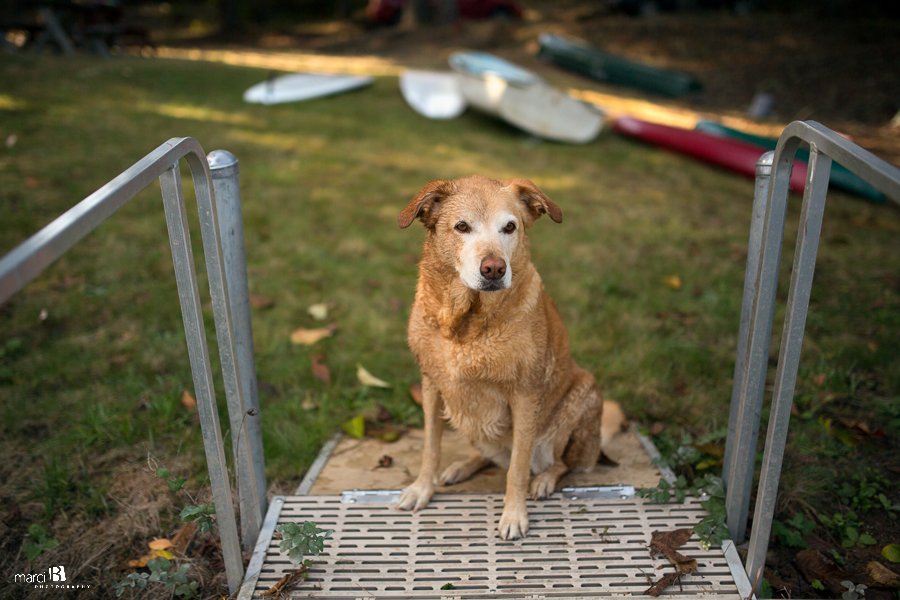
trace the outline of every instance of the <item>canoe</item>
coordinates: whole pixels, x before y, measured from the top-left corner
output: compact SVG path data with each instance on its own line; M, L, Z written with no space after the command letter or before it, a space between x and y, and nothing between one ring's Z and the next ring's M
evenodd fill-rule
M533 73L497 57L483 52L459 52L450 56L450 65L457 71L460 90L467 103L474 108L495 116L535 136L555 141L582 144L589 142L596 138L602 127L605 118L600 111L568 95L565 91L550 85Z
M403 71L399 79L399 83L402 95L409 105L418 113L431 119L452 119L458 117L467 108L467 103L460 89L457 74L450 72L442 72L413 70Z
M831 185L846 192L854 194L877 203L884 203L886 199L884 194L861 178L856 175L837 162L833 162L829 181ZM778 140L754 135L711 122L701 122L696 125L696 129L715 136L743 141L757 146L766 150L775 150ZM804 148L799 148L794 157L807 163L809 159L809 151Z
M253 86L245 91L243 97L244 101L250 103L272 104L307 100L342 93L372 84L375 78L367 76L299 73L295 73L269 79Z
M678 152L719 167L750 177L755 178L757 161L765 151L758 146L741 141L712 135L701 131L684 129L646 122L628 117L620 117L613 122L612 129L618 133L663 148ZM790 184L791 190L801 194L804 188L807 171L807 164L795 159Z
M700 82L690 74L657 68L630 60L592 47L582 42L543 32L539 37L540 48L538 56L562 67L601 81L630 87L671 97L680 97L692 92L698 92L702 90Z
M510 84L523 87L539 83L542 79L534 73L487 52L464 51L452 53L448 60L451 67L458 72L477 77L496 77L504 80Z

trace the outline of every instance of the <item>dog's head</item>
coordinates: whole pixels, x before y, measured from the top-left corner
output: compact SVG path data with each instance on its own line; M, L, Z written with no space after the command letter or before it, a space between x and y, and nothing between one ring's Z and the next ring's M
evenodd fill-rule
M491 292L509 288L512 282L513 266L519 257L527 254L524 230L543 214L547 214L557 223L562 221L562 213L558 206L553 202L530 181L523 179L499 181L480 176L473 176L451 181L437 180L427 184L399 215L400 228L406 228L418 217L428 229L436 246L439 260L456 269L464 285L476 291Z

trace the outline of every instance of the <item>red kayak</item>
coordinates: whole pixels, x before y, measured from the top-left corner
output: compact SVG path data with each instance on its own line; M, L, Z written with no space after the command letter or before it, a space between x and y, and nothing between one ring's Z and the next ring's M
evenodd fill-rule
M762 153L757 146L739 141L715 136L700 131L684 129L651 123L628 117L619 117L613 121L613 129L620 134L667 149L682 153L716 166L754 178L756 174L756 164ZM803 193L807 172L807 164L795 159L791 179L790 189L797 193Z

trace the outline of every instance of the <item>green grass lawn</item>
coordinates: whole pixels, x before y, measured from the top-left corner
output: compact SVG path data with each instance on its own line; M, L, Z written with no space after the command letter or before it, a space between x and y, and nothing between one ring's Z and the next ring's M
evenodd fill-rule
M424 229L399 230L396 215L427 181L475 174L530 178L561 207L563 224L541 219L531 231L533 258L569 329L575 358L596 375L605 396L619 401L636 422L664 424L660 442L677 447L683 434L721 441L727 420L754 182L607 133L586 147L540 142L472 111L453 121L428 121L407 108L394 78L380 78L372 87L327 99L267 107L242 103L242 90L266 78L264 70L199 63L123 58L111 60L4 57L0 63L0 141L15 134L16 144L0 147L0 253L6 252L170 137L194 136L206 150L228 149L239 158L250 291L273 299L273 307L252 312L268 479L282 490L292 490L327 437L340 423L379 402L401 423L417 424L420 412L406 391L420 377L404 337ZM103 533L111 548L92 563L106 582L122 578L111 569L151 540L172 533L180 500L163 488L158 503L133 526L123 517L138 505L135 480L152 489L148 452L200 488L206 475L200 433L179 400L192 385L159 189L152 185L0 309L0 505L19 509L22 517L0 534L0 565L9 570L25 564L18 554L27 525L37 523L64 543L36 560L56 564L77 551L83 531L114 521ZM900 211L835 193L829 199L809 316L780 511L831 512L830 497L864 464L896 482L900 428ZM306 313L310 304L331 303L328 320L338 332L310 348L290 343L295 328L322 326ZM790 206L773 348L778 345L799 210L798 197ZM357 362L393 386L385 391L362 387L355 375ZM333 376L330 386L312 377L310 356L322 352ZM215 338L208 300L205 320L211 344ZM218 394L223 427L228 423L220 383ZM199 227L191 228L197 256L201 255ZM679 290L664 283L671 275L683 282ZM896 483L881 486L896 499Z

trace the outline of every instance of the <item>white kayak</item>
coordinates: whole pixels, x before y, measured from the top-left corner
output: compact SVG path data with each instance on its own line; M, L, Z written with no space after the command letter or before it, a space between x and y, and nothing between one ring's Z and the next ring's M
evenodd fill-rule
M591 141L597 137L604 123L604 115L599 110L570 96L564 91L549 84L533 73L497 57L481 52L460 52L451 56L450 64L459 74L459 87L463 96L469 104L487 113L492 114L533 135L555 141L584 144Z
M452 119L458 117L467 108L467 103L459 88L458 77L455 73L417 70L410 70L403 71L399 79L399 83L402 95L407 102L417 113L432 119Z
M273 78L255 85L245 91L243 97L244 101L251 103L272 104L306 100L345 92L369 85L374 82L374 78L369 76L346 75L338 74L296 73Z

